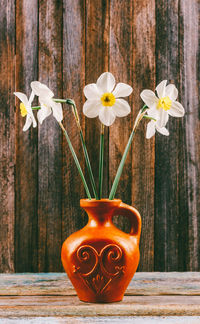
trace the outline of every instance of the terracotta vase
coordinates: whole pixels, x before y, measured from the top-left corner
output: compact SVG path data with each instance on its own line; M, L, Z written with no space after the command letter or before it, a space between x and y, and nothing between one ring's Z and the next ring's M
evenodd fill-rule
M141 228L141 218L139 212L134 208L117 199L113 200L104 199L100 200L95 200L81 199L80 206L87 212L89 219L87 225L82 229L74 233L66 239L62 246L61 257L64 268L68 276L77 292L79 299L86 302L114 302L122 300L127 287L137 269L139 261L139 243ZM129 234L125 233L113 225L112 220L114 215L121 215L129 218L131 225L131 230Z

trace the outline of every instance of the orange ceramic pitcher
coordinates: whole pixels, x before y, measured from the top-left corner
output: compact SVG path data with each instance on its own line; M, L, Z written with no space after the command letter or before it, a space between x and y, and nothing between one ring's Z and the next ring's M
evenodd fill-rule
M81 199L80 206L87 212L89 219L87 225L82 229L74 233L65 240L62 247L61 257L64 268L68 276L77 292L79 299L86 302L114 302L122 300L124 293L138 266L139 260L139 242L141 230L141 218L139 212L134 208L128 205L124 204L121 200L117 199L112 200L106 199L97 200ZM116 215L121 215L129 218L131 225L131 229L129 234L125 233L113 225L112 218Z

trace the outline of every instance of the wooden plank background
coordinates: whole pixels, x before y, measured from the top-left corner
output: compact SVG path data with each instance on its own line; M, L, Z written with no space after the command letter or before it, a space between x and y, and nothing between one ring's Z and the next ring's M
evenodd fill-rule
M82 107L85 99L83 93L84 85L95 81L103 71L110 71L115 75L117 82L126 82L132 85L134 90L129 99L133 113L125 118L119 119L105 132L105 158L103 196L107 196L137 113L142 104L139 94L145 88L153 89L161 80L166 79L176 84L179 90L179 99L185 107L186 115L181 119L170 118L169 125L170 137L158 135L149 141L145 139L145 122L140 126L126 164L116 196L138 208L142 216L143 226L142 230L140 271L200 271L200 205L199 201L200 181L200 113L198 103L198 66L199 45L198 41L199 1L171 0L76 0L50 1L0 0L1 13L0 18L0 67L1 71L0 86L0 219L0 272L45 272L63 271L60 259L60 251L62 243L66 237L86 224L87 216L80 210L79 199L84 197L84 191L65 140L54 119L50 117L39 127L22 132L24 122L19 111L19 101L13 97L14 90L25 92L30 95L30 81L37 80L45 83L55 92L55 97L74 98L81 116L81 121L96 181L98 174L97 162L99 155L99 119L86 119L82 114ZM79 138L70 108L64 106L64 122L84 170L84 161ZM114 222L121 228L127 231L128 223L119 216Z

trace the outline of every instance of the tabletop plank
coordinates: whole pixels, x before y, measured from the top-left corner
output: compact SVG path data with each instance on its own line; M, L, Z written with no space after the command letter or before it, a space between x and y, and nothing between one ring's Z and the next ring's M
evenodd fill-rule
M75 316L123 316L196 316L200 316L200 296L175 296L125 296L122 302L102 304L94 303L84 303L80 301L77 296L15 296L9 297L0 297L0 317L21 316Z
M67 317L67 321L71 317L81 320L76 323L83 323L83 318L87 318L91 319L84 323L101 323L93 319L98 316L108 318L112 324L115 316L117 324L119 318L123 319L128 316L131 319L139 317L149 316L148 320L153 316L165 316L166 320L170 316L180 316L185 319L188 316L196 317L196 323L200 323L200 297L200 273L195 272L181 273L136 273L127 290L124 298L122 302L104 304L86 303L80 301L67 277L65 273L47 273L33 274L29 273L23 274L0 274L0 324L5 323L10 323L6 320L16 318L18 323L23 323L23 317L27 319L24 323L34 323L34 318L45 317L59 318ZM195 323L190 320L183 322L184 323ZM52 319L52 323L60 323L59 319L57 322ZM168 322L165 323L180 323L178 322ZM148 321L144 323L152 323Z
M0 324L58 324L64 323L73 324L81 324L85 323L90 324L90 323L97 324L103 323L122 324L122 320L124 324L182 324L199 324L200 320L200 317L196 316L192 317L190 316L180 317L174 316L166 317L162 316L156 317L147 316L149 317L140 316L142 317L135 316L131 317L125 316L124 317L118 316L120 317L113 316L112 318L103 316L99 317L69 317L65 318L59 317L38 317L36 318L32 317L26 318L28 317L12 318L0 318Z
M111 303L88 303L80 301L77 296L0 296L0 309L5 307L11 308L17 306L44 306L48 305L55 306L82 306L87 308L87 305L90 305L92 309L96 308L96 305L100 305L104 307L104 305L111 305L113 308L116 304L119 307L119 302ZM170 296L125 296L120 304L126 306L130 304L133 306L138 305L157 305L159 308L159 305L190 305L188 306L195 305L200 305L200 296ZM73 312L72 310L72 315L74 315Z
M144 273L136 273L127 290L125 295L144 295L148 296L161 295L185 295L189 296L195 295L200 296L200 273L196 272L189 272L179 273L175 272L165 273ZM65 273L41 273L37 274L28 273L24 274L0 274L0 296L9 296L16 295L20 296L27 295L64 295L62 296L71 295L76 295L76 293L68 278Z

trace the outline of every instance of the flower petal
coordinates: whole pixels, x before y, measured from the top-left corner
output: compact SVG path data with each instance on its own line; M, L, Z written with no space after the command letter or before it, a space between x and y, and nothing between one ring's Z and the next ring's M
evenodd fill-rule
M46 85L41 83L38 81L35 81L31 82L31 87L33 91L35 94L35 95L43 97L48 97L52 98L54 95L54 94Z
M155 130L156 126L155 126L156 124L153 120L151 121L147 124L146 137L148 139L149 139L153 136L155 135Z
M151 109L151 108L147 110L147 112L148 116L153 118L157 120L159 119L159 110L157 109Z
M156 88L157 94L159 98L165 97L165 90L167 82L167 80L162 80L164 81L160 82Z
M50 115L52 111L51 112L51 108L46 106L46 105L41 104L41 109L38 111L37 116L39 123L42 124L44 120L45 119Z
M102 94L99 89L95 83L91 83L93 84L89 84L85 86L83 92L84 90L84 94L86 98L90 100L94 100L100 98Z
M99 118L103 125L104 124L106 126L110 126L114 123L115 119L115 114L112 109L111 107L102 106L102 107L99 114Z
M158 99L153 91L145 89L145 90L142 91L140 95L142 99L147 106L152 109L156 109L158 103Z
M99 89L102 93L108 92L112 92L113 89L115 85L115 79L111 72L106 72L102 74L101 75L98 79L96 84Z
M61 122L63 118L63 112L61 103L57 103L52 100L51 101L51 106L53 111L53 115L58 122Z
M122 99L116 99L114 106L113 105L112 109L114 113L117 117L122 117L126 116L130 113L131 109L127 101L126 101Z
M177 99L178 95L178 91L174 84L170 84L166 86L165 91L165 96L167 96L173 101L175 101Z
M168 112L161 108L159 111L159 118L157 122L158 127L162 128L163 127L165 126L168 121L169 117Z
M180 105L182 104L176 101L175 101L173 102L172 103L171 107L168 111L168 114L174 117L183 117L185 113L185 111L182 105Z
M37 123L34 116L33 117L32 121L33 123L33 124L34 129L37 125Z
M32 119L28 114L26 117L26 121L24 127L23 126L23 131L27 131L30 127L32 123Z
M88 100L84 103L83 107L83 111L84 115L88 117L89 118L94 118L98 116L100 112L100 110L102 106L100 101L94 100Z
M163 135L168 136L169 136L169 131L164 127L160 128L160 127L156 125L156 130Z
M14 95L18 97L19 98L21 102L23 102L26 107L28 104L28 100L27 96L23 93L19 92L14 92Z
M113 92L113 94L116 98L119 97L126 97L130 95L132 93L133 89L132 87L124 83L118 83L115 88Z
M51 107L52 101L53 100L49 97L48 96L44 97L41 97L40 95L39 100L39 102L41 106L44 106Z
M35 119L31 105L28 100L28 104L25 106L27 111L27 114L31 119L33 123L33 127L36 127L37 125L37 123Z
M33 91L32 91L28 101L29 101L30 106L32 102L33 102L34 98L35 95Z
M28 114L32 120L33 124L33 127L36 127L37 125L37 123L32 110L31 105L30 106L26 106Z

